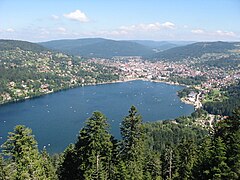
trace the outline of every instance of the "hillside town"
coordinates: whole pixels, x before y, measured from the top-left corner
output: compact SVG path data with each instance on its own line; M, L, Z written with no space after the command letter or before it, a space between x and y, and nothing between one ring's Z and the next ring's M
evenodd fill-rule
M6 75L15 72L19 74L13 79L1 79L2 85L0 93L0 103L10 102L50 93L60 90L78 86L91 85L106 83L119 82L139 79L158 82L163 82L182 85L200 90L200 92L192 91L187 96L182 99L184 102L192 104L197 108L202 107L201 103L204 99L206 94L214 90L218 90L223 87L229 86L240 79L240 68L233 65L227 66L213 66L208 65L207 60L214 58L215 59L228 58L226 54L224 55L220 53L218 57L216 54L205 55L201 58L194 58L178 61L162 61L164 60L152 61L146 60L139 56L117 56L110 59L102 58L84 58L77 56L70 56L62 53L40 52L25 51L18 48L16 50L6 51L1 51L0 55L2 67ZM22 69L20 73L19 69Z
M197 66L195 62L183 61L179 62L163 61L156 61L156 62L144 60L138 56L133 56L129 57L115 57L111 60L107 59L94 58L89 61L101 64L108 67L115 68L117 75L119 75L121 81L125 81L139 79L158 82L164 82L172 84L179 84L187 86L187 87L192 86L200 91L199 93L193 92L189 93L188 96L183 99L184 102L192 104L197 108L201 108L201 101L203 101L205 94L211 91L215 90L219 90L220 88L228 86L236 82L240 79L240 68L232 68L226 69L225 67L221 68L219 67Z

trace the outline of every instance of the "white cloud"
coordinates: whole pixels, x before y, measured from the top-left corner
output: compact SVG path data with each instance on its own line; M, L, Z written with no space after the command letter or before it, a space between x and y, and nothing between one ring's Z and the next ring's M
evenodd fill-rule
M58 27L60 28L57 28L57 31L61 34L66 34L67 31L66 28L62 27Z
M218 30L214 33L217 35L222 36L227 36L234 37L237 35L235 33L231 31L226 31Z
M203 36L207 38L229 38L238 36L233 32L231 31L224 31L220 30L214 31L209 31L201 29L194 29L190 31L194 34Z
M62 27L59 27L57 30L61 32L66 32L66 29Z
M192 39L197 39L203 41L203 40L205 41L212 40L210 41L221 40L223 41L228 40L235 40L239 39L239 37L235 32L222 30L206 30L200 28L198 29L193 29L189 31L192 33Z
M59 18L59 16L55 15L50 16L53 18L51 19L58 20Z
M8 28L7 30L6 28L6 32L14 32L16 31L12 28Z
M68 14L64 14L63 16L68 19L81 22L88 22L89 20L89 19L84 12L80 11L81 10L77 10L73 12L71 12Z
M196 34L201 34L205 33L205 31L201 29L195 29L190 31L193 33Z
M174 24L170 22L166 22L160 25L163 27L169 29L174 29L175 28L175 24Z
M129 31L157 31L165 29L173 29L175 28L175 24L174 24L170 22L166 22L161 24L162 23L157 22L156 23L144 24L140 24L127 26L123 26L119 28L120 30Z

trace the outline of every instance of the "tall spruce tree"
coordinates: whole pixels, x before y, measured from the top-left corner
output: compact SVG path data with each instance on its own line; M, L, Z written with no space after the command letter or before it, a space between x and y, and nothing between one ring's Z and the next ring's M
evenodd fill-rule
M42 160L37 147L37 143L32 134L32 130L23 126L19 125L15 127L14 132L10 132L7 140L2 146L4 155L8 157L10 160L11 178L9 179L27 180L34 179L49 179L46 175L43 167Z
M45 172L47 178L51 180L56 180L57 178L56 169L53 164L52 160L46 149L47 148L44 148L41 154L42 166L44 168L44 172Z
M240 179L240 108L234 109L233 116L227 118L227 119L220 121L217 125L215 129L215 137L221 137L221 138L225 144L226 148L226 162L229 167L231 170L229 174L229 178L234 179Z
M196 158L196 145L193 141L187 140L183 140L183 142L178 145L177 148L179 152L180 160L178 165L179 171L178 170L179 175L178 179L186 180L191 178L192 177L193 165L195 164Z
M203 141L198 147L197 152L197 156L195 164L194 162L193 173L193 179L199 180L203 180L210 179L210 173L211 167L210 169L211 162L210 162L212 154L211 152L212 144L211 138L208 135L207 137L203 139Z
M143 155L144 149L143 132L142 125L142 119L140 115L138 113L136 107L132 106L129 111L129 115L125 117L120 128L121 130L122 140L121 145L121 149L120 153L122 158L125 163L127 168L128 174L130 177L130 179L135 180L133 179L139 180L143 179L143 165L144 159Z
M100 112L94 112L91 117L87 120L86 125L80 132L77 142L75 146L77 154L79 158L79 165L80 165L79 169L84 179L89 180L109 179L111 171L110 170L110 163L111 159L112 147L111 136L108 131L109 126L106 117Z
M152 150L147 151L144 156L145 156L144 165L144 179L155 180L160 180L162 179L161 174L161 163L160 154L157 152L155 152Z
M213 179L220 179L218 180L225 179L229 179L229 173L230 169L227 164L226 161L227 157L226 156L226 147L221 138L219 137L218 137L214 139L212 143L210 166L210 178Z
M73 144L70 144L65 150L62 155L61 155L59 159L60 159L60 164L57 171L58 176L59 180L77 179L83 179L83 173L84 172L80 171L80 157L78 157L75 147Z
M0 180L6 180L7 178L7 176L5 168L5 164L4 164L2 156L0 154Z

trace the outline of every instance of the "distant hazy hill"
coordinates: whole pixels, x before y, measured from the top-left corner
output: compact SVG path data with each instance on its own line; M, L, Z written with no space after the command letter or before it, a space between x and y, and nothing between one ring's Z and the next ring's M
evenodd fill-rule
M237 45L240 43L230 42L223 42L220 41L216 42L200 42L191 44L184 46L172 48L155 54L151 57L154 59L160 59L173 60L177 60L190 57L199 57L206 53L223 53L237 48Z
M14 49L19 48L26 51L40 52L41 51L48 51L48 49L47 48L42 46L38 44L25 41L13 40L0 40L0 48L1 52L3 50L16 50Z
M132 42L135 42L151 48L154 49L155 52L163 51L169 49L176 47L183 46L194 43L193 41L160 41L144 40L132 40Z
M143 45L135 42L127 41L118 41L100 38L85 38L87 39L65 40L58 40L39 43L42 45L48 48L55 50L63 51L63 52L74 55L78 55L86 57L107 57L107 58L115 56L144 56L152 54L153 52L152 48Z
M143 40L134 40L131 42L135 42L137 43L151 48L156 50L161 51L169 49L174 47L181 46L173 43L171 43L167 41L159 41Z

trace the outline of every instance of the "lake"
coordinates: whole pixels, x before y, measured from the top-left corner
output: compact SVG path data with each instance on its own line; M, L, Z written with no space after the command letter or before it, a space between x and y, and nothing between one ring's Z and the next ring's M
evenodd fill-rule
M92 112L97 110L100 111L106 115L111 126L110 131L115 137L120 138L119 125L124 117L128 115L128 111L131 105L135 105L142 116L144 122L171 119L184 115L189 115L194 111L194 107L191 105L185 104L181 102L177 95L177 91L184 88L181 86L171 85L163 83L157 83L137 80L128 82L90 86L80 87L47 95L32 99L26 100L22 102L13 103L0 106L0 145L6 140L8 132L13 130L14 126L21 124L31 128L39 144L39 149L43 149L43 146L47 146L47 150L51 153L60 152L64 150L69 143L74 143L79 131L83 126L86 119L91 116Z

